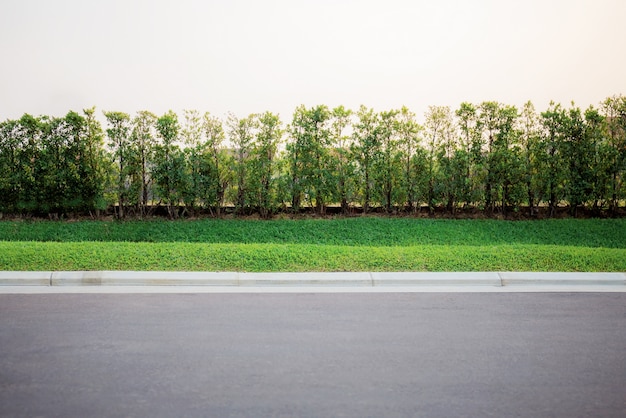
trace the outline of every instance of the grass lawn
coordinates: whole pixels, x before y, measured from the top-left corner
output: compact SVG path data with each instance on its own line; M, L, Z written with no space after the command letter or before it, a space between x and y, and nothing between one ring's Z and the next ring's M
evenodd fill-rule
M360 217L354 218L258 221L252 220L216 220L168 221L164 220L115 222L109 221L54 222L46 221L0 221L0 270L161 270L248 271L626 271L626 219L575 219L527 221L467 220Z

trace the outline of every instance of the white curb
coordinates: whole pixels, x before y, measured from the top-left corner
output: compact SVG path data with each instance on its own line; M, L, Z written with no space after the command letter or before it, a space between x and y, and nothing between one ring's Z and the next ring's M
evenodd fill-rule
M577 285L594 286L603 285L622 286L626 285L626 273L597 273L575 272L503 272L498 274L502 281L502 286L546 285L573 286Z
M52 273L51 286L194 286L203 285L226 286L234 286L238 285L238 273L234 272L173 272L157 271L153 272L149 271L62 271Z
M240 286L373 286L371 274L367 272L344 272L340 273L324 272L305 272L299 273L278 272L274 273L239 273L239 282Z
M51 276L53 272L49 271L0 271L0 286L50 286L51 282Z
M379 272L377 273L371 273L374 286L497 286L501 286L501 280L498 273L494 272L468 272L464 273L444 272Z
M542 272L298 272L255 273L233 272L198 272L134 271L0 271L0 286L193 286L254 287L371 287L385 288L402 287L496 287L557 286L567 287L586 286L609 286L618 288L626 286L626 273L620 272L596 273Z

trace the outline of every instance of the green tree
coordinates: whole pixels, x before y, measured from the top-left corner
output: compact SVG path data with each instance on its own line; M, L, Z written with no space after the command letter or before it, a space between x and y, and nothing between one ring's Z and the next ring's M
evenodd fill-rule
M392 110L380 112L379 117L379 130L380 148L379 152L374 159L374 185L378 201L382 203L387 213L391 212L399 186L402 177L399 154L399 143L396 132L398 111Z
M447 210L452 213L455 211L457 201L461 192L461 183L465 175L464 167L460 163L460 154L457 148L457 134L452 112L448 106L431 107L427 117L427 124L431 137L432 153L431 158L434 158L433 165L436 165L436 172L430 172L432 181L436 183L433 191L436 196L440 196L445 202Z
M113 152L113 156L117 164L117 185L116 189L118 206L116 214L118 218L124 218L126 206L130 196L130 191L128 177L132 167L133 151L131 147L130 134L131 130L130 121L130 116L122 112L110 111L104 113L109 127L105 130L109 139L109 145Z
M193 214L197 208L197 204L204 200L205 194L203 191L206 182L203 168L205 158L204 153L205 149L205 145L202 140L203 133L202 124L202 119L198 110L184 110L184 123L181 131L183 142L186 146L184 150L186 158L187 172L187 180L185 189L180 192L185 203L185 208Z
M563 139L562 145L568 169L565 187L566 197L569 203L572 215L576 215L579 206L583 205L593 197L593 173L592 169L595 151L594 145L592 142L592 136L586 134L587 129L583 115L580 109L572 104L572 108L564 114L562 119Z
M356 192L355 169L355 165L351 155L352 137L348 135L348 131L351 127L351 121L352 111L343 106L339 106L331 110L330 135L330 141L332 148L330 158L330 168L334 167L333 171L336 185L336 195L333 200L340 202L342 213L346 215L349 211L350 204L353 200Z
M204 141L202 145L203 165L202 173L204 181L204 198L210 211L215 207L215 214L219 217L224 204L225 192L232 177L229 167L232 163L232 159L223 145L225 137L222 121L218 118L213 116L208 112L203 115L202 126Z
M427 162L428 166L427 170L428 174L428 195L427 202L431 215L434 211L435 203L445 192L445 188L449 185L444 181L440 183L439 169L442 159L446 158L451 154L453 149L452 128L453 126L449 107L445 106L429 106L425 116L425 133L427 141L427 145L428 157Z
M329 125L331 114L327 106L321 105L309 109L299 106L294 113L292 123L289 129L291 140L287 145L287 149L292 180L291 188L292 192L292 209L298 212L303 195L313 205L318 214L324 214L327 202L331 199L334 193L331 177L331 171L329 164L331 134Z
M491 165L492 159L493 145L497 135L499 122L500 104L496 102L491 101L489 102L482 102L479 107L479 125L482 131L483 139L483 167L485 174L485 184L484 188L485 192L485 208L493 211L494 207L494 183L497 179L496 175Z
M86 205L86 209L90 211L94 210L97 218L102 210L106 209L107 203L105 196L105 191L107 186L109 169L108 160L104 147L104 135L102 127L100 123L95 116L95 107L83 109L85 128L83 150L82 170L80 175L84 185L82 192L83 199Z
M276 165L275 161L278 147L280 143L283 133L279 116L269 112L265 112L257 117L257 128L251 154L251 176L249 180L252 198L255 206L259 211L262 218L268 218L272 215L276 203L275 194Z
M502 212L506 214L508 207L513 207L517 210L524 197L523 183L524 177L523 157L519 141L520 131L516 128L518 117L518 112L515 106L499 105L497 116L497 128L489 159L489 166L492 182L493 197L500 199Z
M608 144L611 150L609 154L611 169L611 188L610 207L612 212L615 213L619 205L619 201L623 198L623 186L626 169L626 96L619 95L607 98L602 104L604 115L606 119L608 134Z
M463 102L455 113L457 117L457 124L460 131L459 148L457 152L457 158L458 162L461 166L459 169L464 172L461 189L459 193L458 198L463 201L465 206L474 206L478 203L484 201L484 192L482 126L480 122L477 108L472 104L467 102Z
M95 108L83 110L82 115L72 111L68 112L62 122L62 130L61 135L65 135L64 159L66 163L62 165L64 182L67 186L66 200L61 211L82 212L91 212L106 208L106 203L104 199L104 191L106 175L103 171L105 163L103 144L103 132L100 124L95 118Z
M39 210L44 188L43 184L38 180L41 169L44 163L42 156L42 140L47 119L43 117L36 118L28 114L24 114L19 120L15 135L18 148L17 161L19 165L18 176L20 187L18 210L31 214Z
M43 120L41 141L42 149L36 167L36 178L41 186L42 192L39 196L38 206L40 211L47 213L50 218L57 219L66 212L75 210L79 204L74 193L78 185L78 171L75 157L76 151L76 141L73 127L78 131L80 122L75 112L71 112L64 118L55 117Z
M563 152L565 111L562 109L561 105L551 102L549 107L546 111L541 113L541 123L544 131L544 135L542 143L543 152L541 156L541 163L546 167L545 171L541 173L541 182L544 186L546 190L550 216L554 216L556 208L561 200L565 197L565 185L567 177L567 163Z
M373 173L376 158L379 154L381 146L379 120L379 115L373 110L362 105L357 112L357 121L354 127L354 133L353 154L358 164L360 175L362 202L363 212L368 213L372 202L372 191L374 178Z
M252 114L244 118L237 118L234 114L230 113L227 119L228 130L230 141L234 148L235 156L235 177L236 186L235 209L237 214L241 213L247 209L249 205L249 190L248 184L251 152L254 137L255 121L255 115Z
M607 139L606 121L603 115L591 105L584 113L585 123L585 141L589 143L592 151L591 162L591 183L593 207L594 212L597 214L604 204L610 201L610 188L612 151Z
M137 178L138 190L138 200L137 198L138 211L141 216L146 216L149 212L148 207L150 200L150 195L152 184L151 166L156 142L156 126L157 116L149 111L140 111L133 117L131 138L132 160L133 169L131 170Z
M520 141L523 157L524 179L523 183L526 190L526 199L530 216L534 216L538 209L538 205L543 199L545 192L541 179L541 173L547 170L544 164L545 159L542 159L542 136L539 117L532 102L529 101L524 104L519 120L520 130Z
M418 208L419 182L419 177L421 174L420 166L416 162L420 159L416 157L420 151L420 133L424 128L417 123L414 113L409 110L405 105L399 111L396 125L396 129L403 162L403 174L402 185L407 207L409 211L413 212Z
M3 196L0 200L0 213L18 213L18 209L21 199L22 177L23 179L22 167L19 160L20 154L20 146L18 134L19 124L19 120L7 120L0 123L0 172L4 174L0 176L0 196Z
M180 127L177 115L171 110L157 119L156 125L157 135L159 142L155 148L155 164L153 176L161 199L165 202L169 218L177 218L179 215L178 207L183 196L183 192L188 186L188 178L186 175L186 170L185 157L183 152L177 144L179 137Z

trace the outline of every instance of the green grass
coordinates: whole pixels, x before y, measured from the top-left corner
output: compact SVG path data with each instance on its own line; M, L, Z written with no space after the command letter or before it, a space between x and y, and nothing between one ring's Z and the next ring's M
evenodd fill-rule
M218 271L626 271L626 219L611 219L523 221L471 220L440 220L401 218L361 218L256 221L252 220L142 221L114 222L98 221L64 222L30 221L0 221L0 270L195 270Z

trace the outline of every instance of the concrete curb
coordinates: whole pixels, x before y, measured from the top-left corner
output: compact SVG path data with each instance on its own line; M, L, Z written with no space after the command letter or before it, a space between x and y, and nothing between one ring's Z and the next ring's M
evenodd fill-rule
M61 271L51 273L50 286L199 286L203 285L222 286L233 286L238 284L238 272L171 272L159 271L155 272L147 271Z
M371 273L373 280L373 286L502 286L498 272L470 272L460 273L438 272L380 272L376 273Z
M0 271L0 286L222 286L259 287L367 287L446 286L450 287L467 286L499 287L522 286L626 286L626 273L620 272L599 273L539 272L315 272L293 273L284 272L270 273L216 272L114 271Z
M0 271L0 286L49 286L53 272L49 271Z
M343 287L358 286L373 286L371 273L365 272L344 272L340 273L324 272L309 272L295 273L278 272L274 273L239 273L239 286L339 286Z
M502 286L547 285L553 286L558 285L573 286L580 285L587 286L591 285L596 286L601 285L622 286L626 285L626 273L587 273L583 272L577 273L551 272L534 273L514 272L503 272L499 274L502 282Z

